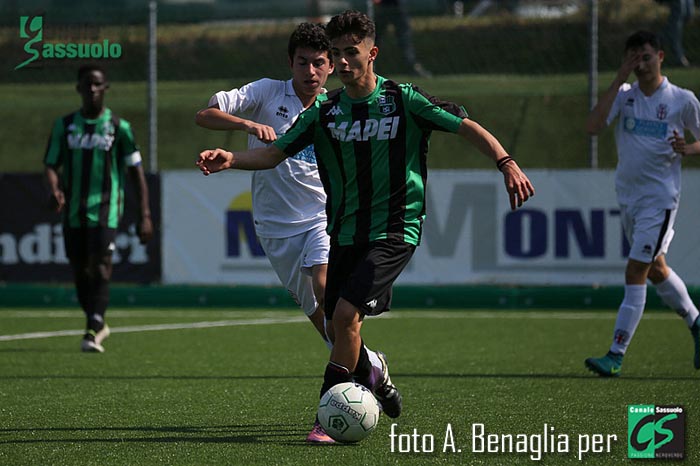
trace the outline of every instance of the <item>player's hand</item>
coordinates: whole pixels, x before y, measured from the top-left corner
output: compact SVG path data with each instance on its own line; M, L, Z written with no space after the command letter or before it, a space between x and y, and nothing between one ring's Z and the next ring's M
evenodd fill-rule
M501 169L504 177L504 181L509 197L511 208L513 210L520 206L535 194L534 187L526 175L522 171L514 160L512 160L504 165Z
M233 162L233 153L219 148L212 150L205 150L200 153L195 163L205 176L230 168Z
M275 131L272 127L252 122L249 122L247 129L248 133L256 137L264 143L268 144L276 140L277 136Z
M621 65L618 70L617 77L622 83L626 82L628 78L637 66L641 63L642 59L642 54L633 50L629 50L625 56Z
M682 156L686 156L686 143L683 135L680 135L677 130L673 130L673 136L668 139L674 151Z
M150 216L142 217L137 227L137 233L139 237L141 244L145 244L152 238L153 234L153 225Z
M63 209L65 205L65 196L62 190L56 190L51 193L49 197L49 208L56 213L60 213Z

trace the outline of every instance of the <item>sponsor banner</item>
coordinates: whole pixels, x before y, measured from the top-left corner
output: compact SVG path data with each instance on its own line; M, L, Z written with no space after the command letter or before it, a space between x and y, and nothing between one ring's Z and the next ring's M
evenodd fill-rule
M167 171L162 174L163 228L163 283L278 285L279 281L268 261L256 236L253 223L250 173L229 171L205 177L198 171Z
M13 282L72 282L72 275L65 253L61 220L61 216L48 208L48 194L41 174L2 174L0 178L0 198L6 200L0 204L0 281ZM140 244L136 231L137 207L135 196L130 188L125 189L125 212L115 242L113 281L146 283L159 281L161 264L160 241L160 178L156 175L146 175L150 193L151 212L155 231L153 239L145 246Z
M427 216L421 245L397 284L445 284L622 285L625 265L629 246L623 236L614 188L614 173L608 170L581 170L561 171L527 170L538 193L520 209L511 212L501 173L494 170L476 171L431 170L428 183ZM164 252L162 277L166 283L219 283L277 285L278 281L255 237L252 217L249 173L232 171L205 177L193 170L163 173ZM676 232L668 257L670 264L689 285L700 285L700 249L695 231L700 227L700 204L682 201L675 227ZM684 174L683 200L700 198L700 171L688 170Z

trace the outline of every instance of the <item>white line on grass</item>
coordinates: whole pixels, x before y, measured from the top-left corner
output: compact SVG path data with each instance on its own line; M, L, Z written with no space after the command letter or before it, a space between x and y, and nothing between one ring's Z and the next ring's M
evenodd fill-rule
M387 313L375 318L458 319L537 319L560 320L595 320L599 319L610 320L615 318L615 312L598 311L580 312L537 311L533 312L504 310L490 311L429 311L407 311ZM112 333L133 333L140 332L208 328L237 326L281 324L306 322L307 318L303 316L287 316L285 317L270 317L264 318L197 322L115 327L110 328ZM62 330L58 331L37 332L11 335L0 335L0 341L9 341L82 335L84 330ZM35 314L41 314L45 317L66 318L68 312L73 319L77 314L73 311L19 311L15 313L15 318L37 317ZM655 320L667 320L678 319L674 313L648 313L643 318ZM177 317L196 317L202 315L202 311L178 311ZM132 311L114 311L109 314L114 317L134 317L136 313ZM156 311L151 313L145 312L138 313L139 316L152 316L175 317L164 311ZM222 311L219 315L235 315L236 311ZM11 313L0 312L0 316ZM270 315L275 312L264 313Z
M299 315L300 310L253 310L235 311L199 309L184 310L180 309L172 310L168 309L162 310L134 309L136 310L109 310L107 315L111 318L136 318L145 317L154 319L179 317L184 318L199 318L213 316L217 318L241 318L246 316L258 318L263 317L276 318L282 315ZM55 319L84 319L84 313L80 310L0 310L0 319L44 319L48 318Z
M294 323L307 321L307 317L299 316L286 318L268 319L232 320L204 322L164 324L133 326L110 328L111 333L130 333L154 331L208 328L253 325L265 325L285 323ZM0 341L10 341L32 339L38 339L54 337L82 335L85 330L61 330L63 331L39 332L11 335L0 335Z

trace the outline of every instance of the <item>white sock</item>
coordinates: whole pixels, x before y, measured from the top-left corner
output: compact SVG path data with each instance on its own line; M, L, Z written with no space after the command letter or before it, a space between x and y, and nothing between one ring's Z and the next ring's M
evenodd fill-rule
M623 301L620 306L618 311L613 340L610 351L614 353L625 354L626 350L630 343L640 321L645 307L647 286L645 285L625 285L625 292Z
M325 315L324 317L324 330L325 336L324 341L329 350L329 351L333 349L333 344L331 341L327 331L327 321Z
M684 319L688 327L692 327L699 314L697 307L695 306L690 297L685 284L679 276L672 270L666 280L655 285L658 295L666 305L672 308L678 315Z
M331 351L333 347L333 343L328 339L328 336L325 337L324 341L329 351Z
M369 359L373 367L378 368L381 372L382 366L382 364L376 353L365 346L365 348L367 352L368 356Z

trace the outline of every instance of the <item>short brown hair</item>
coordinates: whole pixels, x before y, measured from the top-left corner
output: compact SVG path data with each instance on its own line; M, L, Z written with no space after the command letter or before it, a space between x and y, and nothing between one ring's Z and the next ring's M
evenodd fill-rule
M356 10L347 10L342 13L331 18L326 28L326 33L331 41L346 35L351 35L357 44L366 38L370 38L373 42L375 39L375 24L366 14Z

